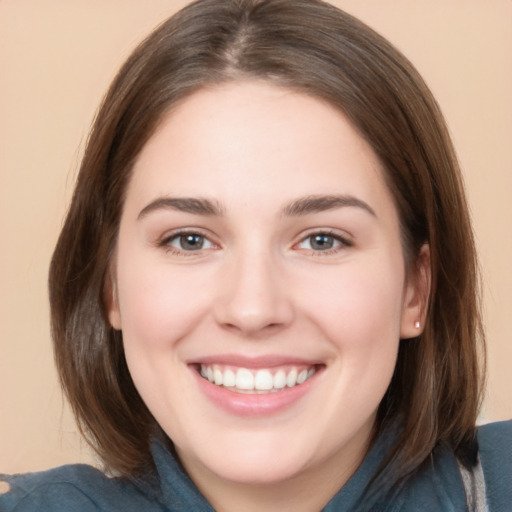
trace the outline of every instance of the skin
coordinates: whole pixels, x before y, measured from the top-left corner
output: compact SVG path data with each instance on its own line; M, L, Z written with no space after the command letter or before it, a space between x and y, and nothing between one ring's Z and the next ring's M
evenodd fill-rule
M112 327L122 330L128 366L137 389L160 425L174 442L180 459L190 476L216 510L320 510L354 472L367 452L378 406L390 382L396 361L399 340L420 334L414 323L421 319L427 287L428 250L424 250L420 272L406 273L400 236L398 215L377 157L340 111L317 99L261 82L240 82L206 89L192 95L166 116L137 159L126 195L115 258L112 263L112 296L108 308ZM189 363L227 355L244 358L266 357L297 358L317 363L319 371L308 383L307 392L288 407L257 417L232 414L211 401L198 387L198 375ZM351 197L351 204L290 215L290 204L309 196L334 196ZM167 198L207 198L220 214L180 211ZM204 236L192 250L185 250L177 231L184 230ZM320 234L334 246L326 250L313 244L312 234Z

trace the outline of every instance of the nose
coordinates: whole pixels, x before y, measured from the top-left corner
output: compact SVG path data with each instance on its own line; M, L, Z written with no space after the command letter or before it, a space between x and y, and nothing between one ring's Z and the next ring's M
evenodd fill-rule
M294 311L291 298L284 281L283 273L270 254L255 251L234 258L227 262L221 282L215 306L215 314L216 320L222 327L246 336L256 338L268 335L285 328L293 321Z

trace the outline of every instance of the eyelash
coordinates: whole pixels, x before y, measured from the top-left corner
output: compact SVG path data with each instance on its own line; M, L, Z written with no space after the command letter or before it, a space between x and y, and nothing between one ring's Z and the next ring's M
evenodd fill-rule
M296 246L303 243L308 240L310 240L314 237L321 236L332 238L334 241L339 243L339 245L325 250L304 249L316 256L328 256L336 254L341 250L352 247L353 243L347 238L331 230L318 230L309 233L298 242L299 243L294 245Z
M202 246L199 250L193 250L179 249L174 247L170 244L174 241L182 237L189 235L200 237L205 241L208 241L212 246L216 246L216 244L210 240L209 236L199 230L195 229L189 229L187 230L183 230L177 231L169 235L164 237L161 241L158 242L158 246L161 247L168 253L184 257L191 257L196 256L203 250Z
M201 251L210 249L210 247L205 249L202 247L197 250L178 249L169 244L181 237L189 235L193 235L201 238L209 243L213 246L217 245L204 233L200 230L189 229L177 231L165 237L158 242L158 246L164 248L167 253L185 257L197 256ZM298 243L294 244L294 248L308 240L312 240L315 237L322 236L331 238L340 245L325 250L303 249L307 252L316 256L327 256L335 254L343 249L352 247L353 243L345 237L330 230L319 230L306 234Z

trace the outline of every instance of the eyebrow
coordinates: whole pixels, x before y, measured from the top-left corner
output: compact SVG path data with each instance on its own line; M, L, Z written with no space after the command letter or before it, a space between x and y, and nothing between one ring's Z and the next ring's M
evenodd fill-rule
M185 197L181 198L171 197L160 197L150 203L139 212L138 220L146 216L150 213L159 210L173 210L200 215L209 216L222 216L224 211L220 203L204 198L189 198Z
M376 212L366 202L351 195L311 195L293 201L284 207L282 212L284 216L301 216L344 207L353 207L360 208L377 218Z
M282 215L286 217L303 216L343 207L354 207L362 209L376 218L376 213L367 203L362 200L350 195L310 195L295 200L285 205L281 212ZM208 216L224 216L224 209L219 202L205 198L192 198L186 197L180 198L167 196L158 198L150 203L141 210L137 218L139 220L148 215L149 213L160 210L172 210L199 215Z

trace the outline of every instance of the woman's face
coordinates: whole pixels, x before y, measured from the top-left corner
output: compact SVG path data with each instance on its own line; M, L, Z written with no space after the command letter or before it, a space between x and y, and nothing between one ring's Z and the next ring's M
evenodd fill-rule
M406 279L397 212L374 152L339 111L314 98L256 81L224 85L195 93L167 115L138 158L126 196L113 268L113 298L108 311L112 326L122 330L127 361L135 385L154 417L174 442L181 461L196 483L229 482L260 484L318 478L345 480L357 467L367 448L378 406L391 380L400 337L415 336L414 322L420 317L415 287Z

